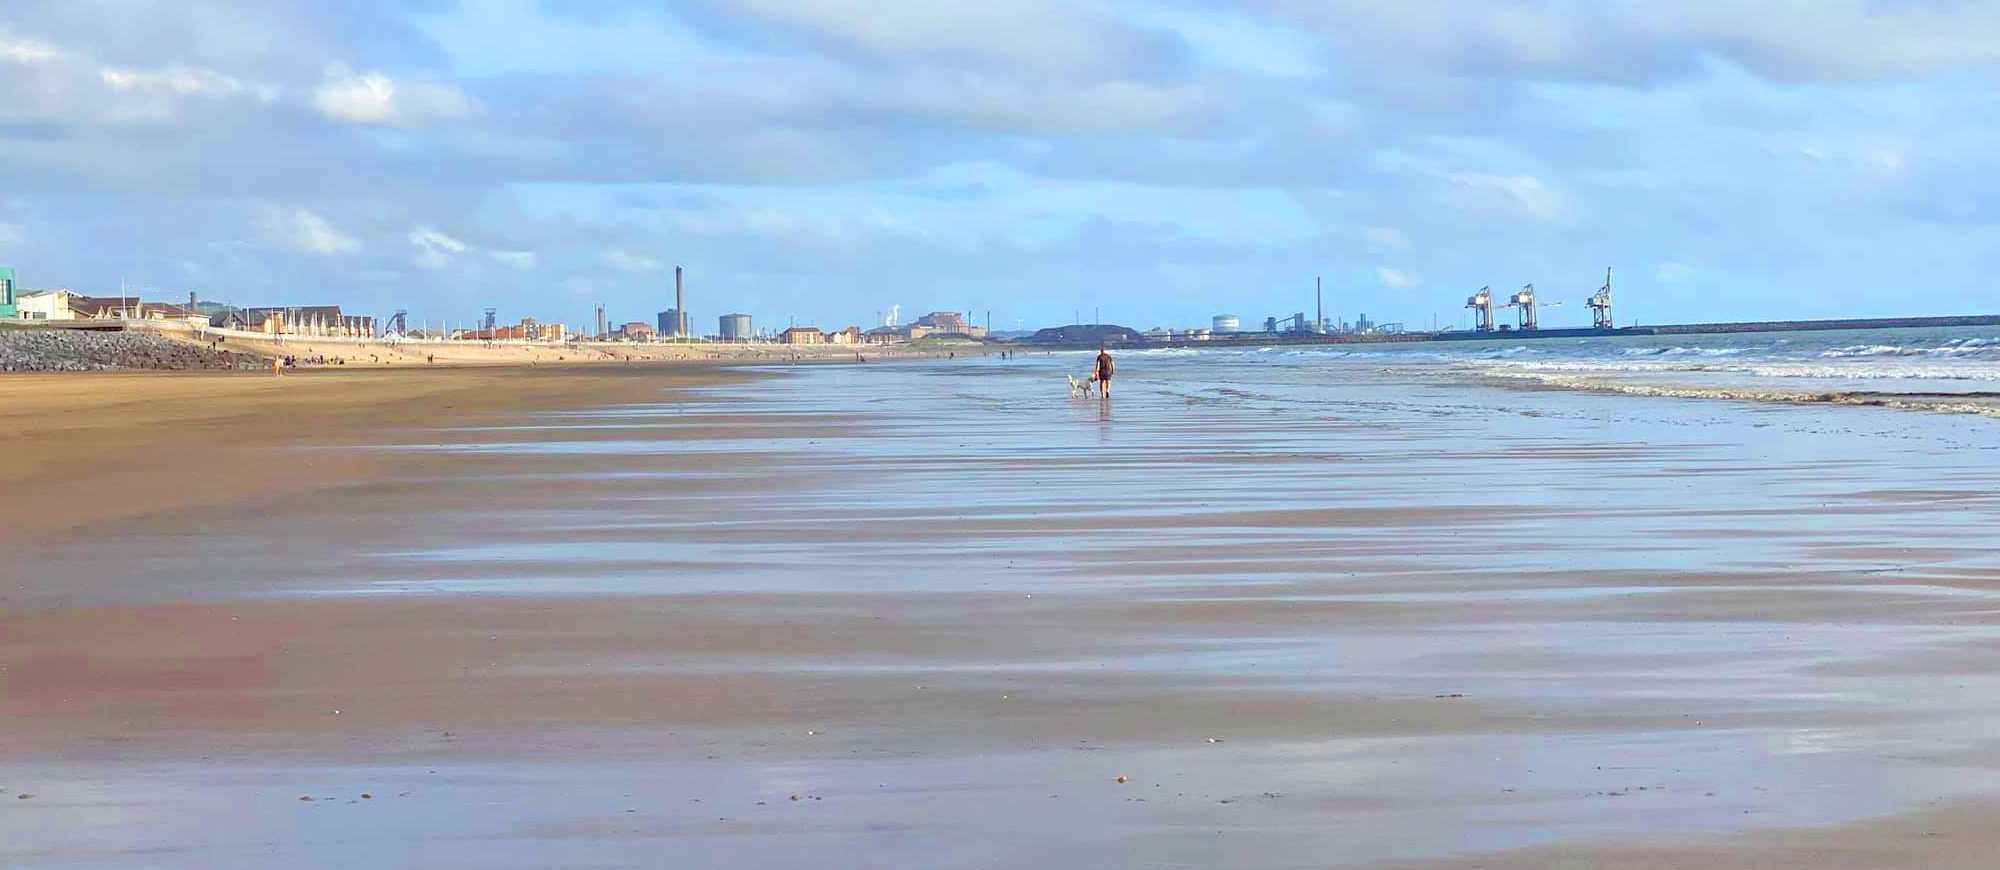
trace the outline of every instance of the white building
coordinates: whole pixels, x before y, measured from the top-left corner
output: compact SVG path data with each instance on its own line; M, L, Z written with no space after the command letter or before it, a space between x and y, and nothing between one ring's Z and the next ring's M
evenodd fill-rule
M66 320L74 317L70 300L83 296L64 288L41 290L19 295L17 300L20 318L40 320Z

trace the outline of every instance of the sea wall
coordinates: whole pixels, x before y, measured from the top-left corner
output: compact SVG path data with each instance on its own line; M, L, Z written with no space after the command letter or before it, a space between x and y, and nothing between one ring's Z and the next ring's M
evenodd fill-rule
M259 369L270 365L267 359L241 353L217 350L153 334L134 332L98 332L64 329L0 328L0 371L84 371L144 369L173 370Z

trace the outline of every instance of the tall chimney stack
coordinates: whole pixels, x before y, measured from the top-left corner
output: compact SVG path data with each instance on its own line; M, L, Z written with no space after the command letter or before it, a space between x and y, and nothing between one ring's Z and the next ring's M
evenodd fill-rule
M683 338L687 330L688 318L684 300L683 277L683 268L677 265L675 270L676 282L676 308L675 339Z

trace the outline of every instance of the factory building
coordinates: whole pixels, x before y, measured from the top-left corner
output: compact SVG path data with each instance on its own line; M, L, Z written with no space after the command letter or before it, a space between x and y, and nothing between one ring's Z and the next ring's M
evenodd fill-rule
M636 341L650 340L655 336L656 330L652 325L637 321L625 323L618 332L625 340Z
M969 336L975 338L982 337L986 330L982 327L972 324L965 315L950 311L930 312L919 318L907 328L908 338L913 340L928 335L948 334Z
M1213 316L1212 321L1212 333L1221 334L1236 333L1240 331L1240 319L1234 315L1225 314Z
M693 322L679 309L673 307L657 314L657 334L663 338L682 338L682 325Z
M719 327L718 334L723 341L749 341L754 335L751 315L735 313L723 315L719 319Z

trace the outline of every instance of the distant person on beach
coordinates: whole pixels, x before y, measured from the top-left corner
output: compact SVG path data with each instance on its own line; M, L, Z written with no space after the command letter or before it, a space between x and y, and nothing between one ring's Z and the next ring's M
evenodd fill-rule
M1099 383L1101 398L1109 398L1110 384L1114 371L1115 365L1112 357L1105 348L1101 348L1095 362L1096 369L1095 378Z

